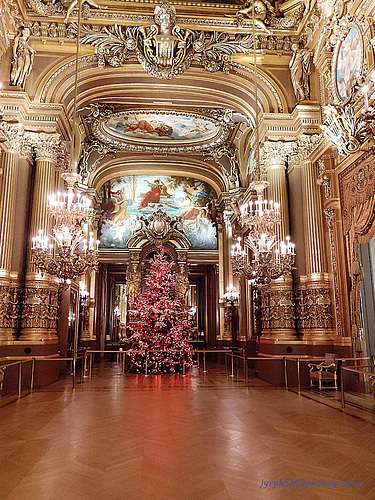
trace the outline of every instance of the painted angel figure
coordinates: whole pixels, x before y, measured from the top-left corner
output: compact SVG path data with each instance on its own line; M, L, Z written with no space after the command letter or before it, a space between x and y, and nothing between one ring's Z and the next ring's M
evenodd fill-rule
M13 51L13 57L11 65L11 72L10 83L15 86L24 87L27 78L30 74L33 66L35 51L29 45L29 40L31 33L30 28L21 26L18 31L18 33L14 40Z
M275 9L268 0L249 0L245 8L241 9L237 11L236 15L238 19L246 17L251 20L252 20L254 16L254 26L271 35L271 31L267 27L264 22L267 16L268 12L275 13Z
M295 95L298 101L309 99L310 92L309 81L309 76L311 72L311 56L309 50L305 48L300 48L297 43L293 43L291 47L293 52L293 55L289 63L290 72Z

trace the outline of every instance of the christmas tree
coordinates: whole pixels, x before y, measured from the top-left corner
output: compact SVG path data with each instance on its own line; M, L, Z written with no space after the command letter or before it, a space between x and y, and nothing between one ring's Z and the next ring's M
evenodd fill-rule
M151 373L181 372L184 360L186 368L192 365L192 358L191 347L188 339L191 328L187 317L187 310L182 301L177 295L175 274L172 270L173 263L168 262L162 247L151 261L151 266L145 282L145 291L139 295L136 305L137 312L134 325L128 327L132 334L129 340L133 351L130 355L131 369L139 373L146 371L146 360L147 362L147 371Z

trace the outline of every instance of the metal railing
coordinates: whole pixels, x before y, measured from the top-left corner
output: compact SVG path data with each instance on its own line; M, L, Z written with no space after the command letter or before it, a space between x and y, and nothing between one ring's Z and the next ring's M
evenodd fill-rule
M33 392L35 384L36 363L65 362L70 362L70 373L72 377L72 390L76 390L77 376L80 373L80 383L84 383L84 379L92 377L95 355L100 354L115 355L117 363L121 366L121 373L125 374L127 363L127 357L137 354L145 355L145 377L150 374L148 355L153 352L181 352L178 350L145 350L84 350L76 357L34 357L18 359L0 366L0 393L2 393L7 372L13 367L17 367L17 382L16 399L24 396ZM324 358L317 358L282 356L275 357L247 356L229 349L195 349L190 352L196 357L195 362L198 367L203 364L203 373L207 374L207 354L224 354L224 361L227 375L237 382L241 381L241 370L240 365L242 365L243 378L246 386L249 386L249 361L255 362L255 370L260 362L276 361L284 364L284 384L286 390L291 390L295 387L299 395L310 397L308 391L303 391L305 387L301 375L303 371L306 379L306 363L317 363L324 360ZM350 401L345 394L348 390L345 381L345 375L351 373L366 380L371 382L375 389L375 373L374 358L365 357L361 358L335 358L338 364L340 376L340 383L341 407L345 408L345 404L353 404L358 407L360 406ZM23 367L31 362L30 383L28 390L22 391L24 379L23 375L24 371ZM361 366L344 366L348 362L359 364L365 361L372 363ZM182 364L182 376L186 376L186 361L183 355ZM294 378L295 384L290 384L290 378L293 374L289 373L292 365L295 369Z

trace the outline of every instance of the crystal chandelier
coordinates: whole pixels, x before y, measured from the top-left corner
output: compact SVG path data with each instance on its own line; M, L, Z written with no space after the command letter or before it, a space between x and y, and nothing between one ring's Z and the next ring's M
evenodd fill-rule
M90 221L94 213L90 199L74 191L74 183L79 179L79 175L70 172L61 175L68 185L67 191L50 196L47 214L54 218L55 224L52 230L53 235L44 235L41 230L39 235L32 239L32 253L33 263L38 271L58 277L60 281L66 283L80 276L86 272L97 269L98 246L99 242L94 240L92 231L86 239L82 226Z
M232 305L239 300L239 293L236 288L232 285L231 284L228 288L227 286L227 292L223 295L224 299Z
M276 229L281 222L279 204L263 199L263 192L269 183L265 181L253 181L249 187L257 191L257 200L239 206L241 224L250 230L244 241L245 245L252 253L253 257L249 261L247 249L242 247L240 237L237 238L237 243L232 246L231 259L234 273L238 276L243 276L257 286L268 285L272 279L276 279L291 272L295 261L295 245L290 242L290 236L286 237L286 242L277 240Z
M245 248L242 247L241 238L237 238L237 242L232 247L231 258L233 271L235 275L252 281L255 286L259 287L270 284L272 280L288 274L292 271L295 259L295 246L287 236L286 242L279 242L277 236L277 228L281 222L279 204L264 199L263 194L269 183L261 178L259 129L258 102L258 83L256 49L256 43L253 47L255 116L255 124L254 128L256 149L255 147L253 182L248 187L257 192L257 199L239 206L239 217L242 227L248 228L248 233L244 240ZM252 11L253 35L255 40L255 22L254 7ZM252 253L248 259L248 249Z

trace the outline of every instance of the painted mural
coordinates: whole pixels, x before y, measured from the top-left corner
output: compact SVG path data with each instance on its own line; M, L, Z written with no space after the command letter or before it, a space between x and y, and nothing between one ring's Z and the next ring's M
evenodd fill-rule
M216 229L208 215L207 206L215 195L214 190L207 184L201 181L184 177L154 176L128 176L110 180L103 186L102 223L100 238L100 248L127 248L127 243L139 225L139 217L151 215L154 211L161 209L171 217L181 216L183 220L183 226L187 237L193 249L217 249L217 242Z
M338 53L336 67L336 76L337 90L340 97L343 101L347 100L350 96L354 86L358 81L362 67L363 51L361 35L356 28L351 27L343 42L342 42Z
M186 141L205 139L214 135L217 131L217 126L212 122L199 117L191 116L168 114L144 113L125 113L112 117L105 123L105 127L111 132L127 138L161 140L173 140Z

